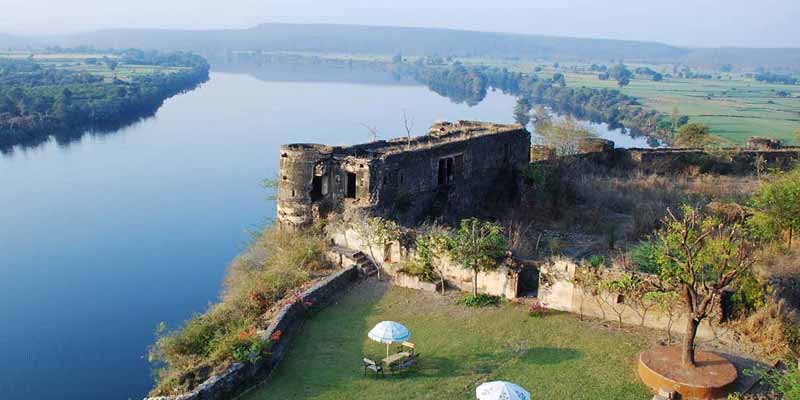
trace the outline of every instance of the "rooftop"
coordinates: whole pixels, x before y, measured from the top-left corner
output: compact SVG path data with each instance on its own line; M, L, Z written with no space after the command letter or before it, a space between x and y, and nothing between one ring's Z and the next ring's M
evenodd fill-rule
M316 144L291 144L283 146L284 150L303 151L316 151L338 155L368 158L378 158L383 156L422 149L427 149L437 146L495 134L522 130L522 126L509 124L502 124L474 121L462 121L454 123L448 122L438 122L433 124L426 135L408 138L404 137L378 141L348 146L332 146Z

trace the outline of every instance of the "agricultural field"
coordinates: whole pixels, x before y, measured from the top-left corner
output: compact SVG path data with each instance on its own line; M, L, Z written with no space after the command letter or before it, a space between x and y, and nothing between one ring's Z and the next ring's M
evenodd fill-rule
M13 52L0 52L0 58L7 58L33 61L45 67L52 67L79 72L86 72L98 76L102 76L106 82L111 82L115 77L120 80L129 81L135 76L142 76L157 73L171 73L191 70L191 67L177 67L153 65L129 64L122 62L119 55L111 54L45 53ZM104 58L116 62L113 69L110 65L104 62Z
M666 77L658 82L643 78L632 79L629 85L621 89L623 93L637 98L646 107L670 115L677 106L680 115L689 116L690 122L703 123L710 127L713 134L732 144L742 144L751 136L763 136L781 139L787 143L800 144L797 132L800 128L800 85L771 84L757 81L740 74L713 72L714 79L686 79ZM579 87L619 89L616 80L599 80L597 72L589 71L588 64L562 63L556 68L553 63L520 63L492 60L490 64L517 71L532 72L537 66L541 69L538 74L543 77L548 77L557 72L564 73L568 86ZM648 67L663 73L671 73L673 66L626 64L630 70L640 67ZM778 92L787 92L789 96L781 97ZM487 63L476 59L469 63Z

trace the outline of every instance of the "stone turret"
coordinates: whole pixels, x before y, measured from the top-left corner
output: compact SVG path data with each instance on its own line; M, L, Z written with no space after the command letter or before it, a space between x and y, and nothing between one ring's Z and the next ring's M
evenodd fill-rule
M310 225L313 221L314 210L312 197L315 191L315 172L324 160L330 157L332 151L332 147L316 144L290 144L281 147L280 170L277 201L277 219L281 226L295 227Z

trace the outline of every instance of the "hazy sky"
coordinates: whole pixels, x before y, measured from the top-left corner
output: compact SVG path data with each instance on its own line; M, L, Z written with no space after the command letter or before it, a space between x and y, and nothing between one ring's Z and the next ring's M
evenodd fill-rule
M214 28L243 28L264 22L315 22L438 27L585 37L648 40L680 45L717 46L800 47L800 0L481 0L183 0L0 0L0 33L56 33L120 27L209 29Z

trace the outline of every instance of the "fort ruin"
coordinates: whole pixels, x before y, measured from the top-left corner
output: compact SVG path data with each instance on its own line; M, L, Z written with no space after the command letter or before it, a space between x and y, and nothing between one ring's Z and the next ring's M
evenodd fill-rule
M434 124L425 136L393 139L343 147L314 144L292 144L282 146L278 190L277 219L281 226L292 227L307 226L333 212L343 212L349 209L362 209L376 216L385 216L400 220L416 221L444 209L455 212L477 210L498 191L497 180L525 167L530 161L530 133L521 126L468 121L460 121L456 123L444 122Z

